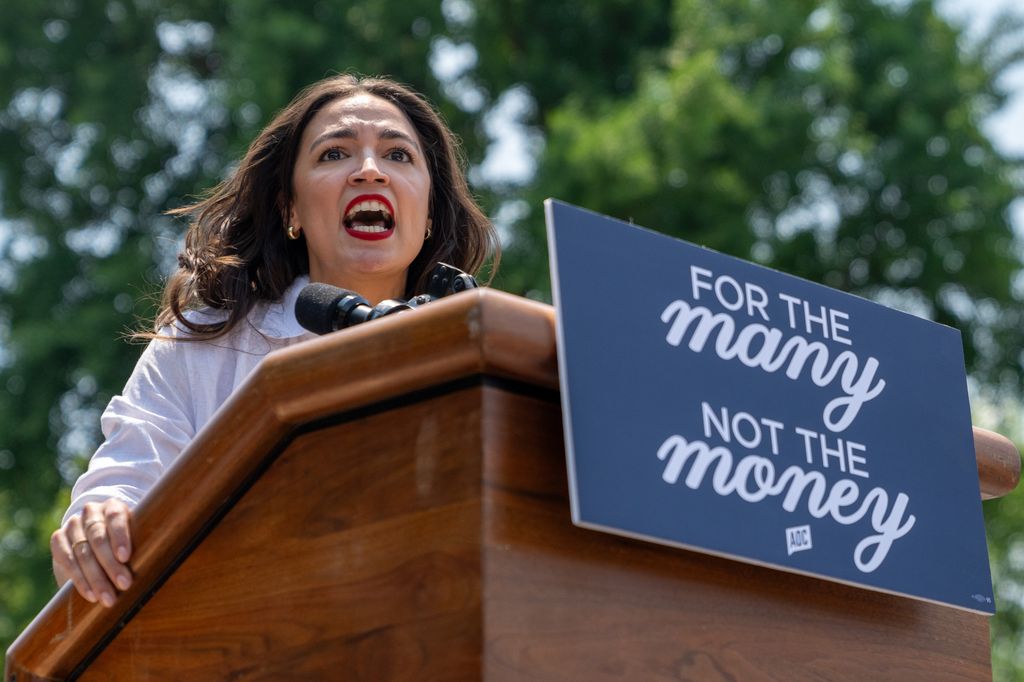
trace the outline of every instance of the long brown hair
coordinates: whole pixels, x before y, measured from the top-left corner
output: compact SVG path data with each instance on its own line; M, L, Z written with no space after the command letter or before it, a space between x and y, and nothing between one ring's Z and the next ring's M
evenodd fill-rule
M463 160L455 137L429 103L412 89L386 78L362 78L347 74L324 79L304 89L255 138L234 174L214 188L204 200L169 212L192 217L177 269L168 279L154 324L155 333L142 335L152 339L163 327L174 324L190 333L180 338L209 340L226 334L240 323L259 300L278 300L297 276L310 272L304 235L297 240L286 239L287 211L293 200L292 174L302 134L313 117L328 103L359 94L371 94L394 104L409 118L420 138L431 177L429 212L432 222L432 234L407 270L406 297L424 291L429 269L439 260L476 274L490 253L494 255L493 273L500 253L496 231L473 199L463 172ZM185 318L185 311L205 306L229 312L226 321L203 323Z

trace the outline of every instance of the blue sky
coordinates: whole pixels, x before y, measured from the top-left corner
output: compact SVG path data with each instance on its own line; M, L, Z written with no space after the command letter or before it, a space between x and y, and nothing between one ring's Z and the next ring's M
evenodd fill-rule
M1004 76L1001 85L1014 93L1005 107L986 121L985 131L1001 151L1005 153L1024 156L1024 65L1019 65ZM980 35L991 25L1000 11L1016 8L1017 12L1024 11L1018 0L940 0L938 7L951 20L968 27L968 37L976 39Z
M1008 155L1024 157L1024 64L1020 64L1005 74L1000 84L1012 94L1002 109L988 118L983 127L985 132L999 150ZM1024 12L1019 0L939 0L938 7L950 20L967 26L969 39L982 35L1002 11L1014 10L1018 13ZM1024 238L1024 198L1018 198L1011 206L1011 219L1018 234Z

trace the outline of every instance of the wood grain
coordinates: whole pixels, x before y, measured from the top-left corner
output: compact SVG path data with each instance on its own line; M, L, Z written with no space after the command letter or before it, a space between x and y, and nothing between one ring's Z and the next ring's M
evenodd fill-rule
M1021 456L1016 446L1006 437L994 432L974 426L973 431L981 493L983 499L994 499L1010 493L1015 489L1020 479L1021 469Z
M519 680L771 680L775 681L818 680L990 680L988 618L977 614L668 547L662 547L574 527L571 523L561 439L552 437L561 427L559 407L521 396L497 395L487 388L485 435L484 560L485 680Z
M372 415L405 408L380 404L397 400L429 401L427 393L467 378L489 376L510 379L543 389L558 388L553 308L490 290L474 290L433 303L414 314L403 314L327 336L270 355L198 436L135 512L133 527L137 549L130 565L136 577L132 588L121 595L111 610L83 601L69 585L61 590L8 650L5 668L7 680L64 679L126 621L132 637L171 632L139 618L149 613L161 613L167 593L200 610L176 571L163 587L157 588L167 567L176 565L202 537L211 519L224 518L176 570L182 570L195 556L206 557L214 545L226 552L229 545L207 544L219 539L255 490L263 490L263 478L280 465L267 459L298 430L327 427L317 422L336 415L363 416L379 429L363 434L371 442L385 438L392 429L407 434L399 425L374 423ZM400 508L401 501L378 495L371 506L358 511L343 505L352 515L322 514L311 500L300 525L317 529L340 546L353 541L362 553L370 548L389 558L397 529L365 515ZM998 496L1014 488L1020 476L1020 460L1016 448L1003 438L975 432L982 496ZM372 636L337 630L350 661L373 660L402 643L416 642L424 635L421 626L391 624ZM487 522L503 533L511 523L547 523L557 506L563 522L569 512L564 497L564 478L522 483L523 491L540 484L544 490L527 494L540 507L522 510L509 501L506 525ZM467 498L412 512L405 510L402 525L448 548L432 529L450 524L468 534L464 517L474 517L476 507ZM242 554L217 569L231 577L238 593L223 586L225 598L240 600L258 593L248 579L267 581L259 562ZM410 558L391 579L419 584L439 572L463 570L471 577L474 570L466 565L463 545L458 563L440 566L432 559ZM711 656L696 648L687 664L698 678L728 659L741 669L745 658L726 649ZM547 408L549 467L564 469L556 405ZM603 536L583 546L585 557L613 559L628 552L620 540ZM238 637L213 648L250 654L270 645L263 636ZM432 625L447 636L469 640L479 636L479 626L437 621ZM161 660L182 661L179 654L165 643L128 648L132 656L143 650ZM242 548L267 554L267 537L250 528L238 536ZM266 507L248 511L265 519L264 530L282 522L275 508L292 504L263 502ZM289 626L293 631L279 644L289 651L300 651L311 630ZM768 584L790 580L770 571L749 573L746 567L735 574ZM402 679L403 671L424 669L425 659L395 660L396 679ZM507 574L530 567L531 553L510 555ZM361 523L379 527L381 546L357 534ZM298 568L311 568L296 558L300 541L287 535L283 541ZM701 556L700 561L725 575L734 564ZM359 488L372 485L368 478L346 478L339 472L334 479ZM769 614L783 597L777 595L759 606L756 613ZM986 640L974 624L962 629L972 642ZM859 591L842 593L836 604L861 598ZM583 599L607 600L607 595L600 591L579 595ZM885 609L855 618L895 617ZM281 456L281 461L307 461L289 450ZM334 545L323 546L309 538L311 549L339 551ZM294 596L300 610L308 608L310 596ZM258 676L267 671L238 669L239 676ZM480 429L467 421L464 433L479 435ZM618 575L622 570L614 561L603 569ZM461 432L434 435L439 444ZM122 631L107 650L118 651L121 644ZM487 654L488 669L504 657ZM248 619L257 620L259 611L242 609ZM516 596L521 604L531 603L529 593ZM622 664L604 661L610 671L621 669ZM206 580L209 570L197 566L194 570ZM311 581L327 580L312 568ZM489 565L502 555L487 551ZM533 540L528 536L518 539L528 548ZM656 583L664 573L656 571L651 580ZM559 559L574 567L578 559ZM433 408L443 414L444 400ZM553 536L564 540L564 528ZM362 583L366 590L379 583ZM637 557L653 550L643 547ZM653 599L645 592L635 598ZM346 534L344 542L332 532ZM552 632L552 643L562 636ZM885 640L876 644L886 650ZM360 469L352 463L354 476ZM795 592L782 595L793 599Z
M480 675L479 484L478 401L470 390L446 396L441 407L434 401L391 410L302 436L291 444L91 665L85 679L281 679L412 680L476 679Z
M69 584L62 588L7 651L5 673L62 680L84 656L150 592L165 568L184 552L210 518L219 513L243 483L258 472L264 456L293 429L319 419L448 382L485 373L511 378L535 375L539 366L557 384L551 307L488 290L474 290L433 303L414 314L403 314L327 336L269 355L194 440L136 510L132 523L137 548L131 562L135 582L110 609L84 601ZM504 346L520 348L521 353L498 355L511 366L493 364L482 347L489 326L502 325Z

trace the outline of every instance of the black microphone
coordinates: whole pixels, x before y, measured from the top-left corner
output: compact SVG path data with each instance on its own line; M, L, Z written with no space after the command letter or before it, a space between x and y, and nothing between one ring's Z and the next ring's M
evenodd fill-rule
M297 320L305 329L321 335L396 312L415 309L434 300L478 286L474 277L453 266L438 261L429 274L426 293L417 295L406 301L398 299L387 299L372 307L365 298L355 292L323 283L311 283L302 289L295 305L295 313Z
M314 333L321 335L399 311L412 309L409 305L401 301L390 299L381 302L376 306L371 306L367 300L355 292L323 283L311 283L302 289L296 302L295 313L297 321L306 329Z

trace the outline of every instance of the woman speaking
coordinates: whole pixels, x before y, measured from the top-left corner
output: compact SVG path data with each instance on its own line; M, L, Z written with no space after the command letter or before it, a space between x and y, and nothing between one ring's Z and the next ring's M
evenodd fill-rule
M356 291L372 303L422 292L431 267L440 260L474 274L497 247L496 233L469 193L454 137L431 106L419 95L392 80L344 75L323 80L304 90L257 136L235 172L202 201L174 212L192 217L177 271L168 279L150 340L122 394L111 401L100 420L105 439L72 490L72 503L51 539L54 571L59 585L70 579L84 599L111 607L118 591L131 587L131 511L203 426L267 353L313 337L296 322L293 308L301 288L312 281Z

